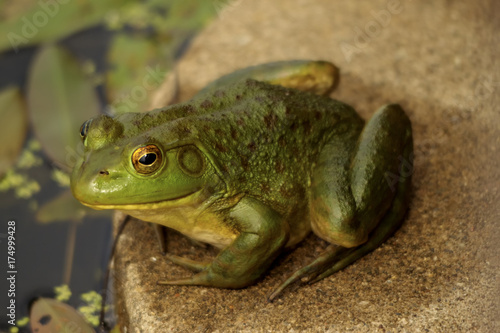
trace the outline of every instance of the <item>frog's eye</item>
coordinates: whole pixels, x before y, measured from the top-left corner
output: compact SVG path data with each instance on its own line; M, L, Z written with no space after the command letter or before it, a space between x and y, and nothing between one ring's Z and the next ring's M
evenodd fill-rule
M92 119L89 119L82 124L80 128L80 135L83 141L84 141L87 135L89 127L92 121Z
M150 174L154 172L159 169L162 164L163 158L160 149L155 145L150 144L143 147L138 148L133 152L132 157L132 163L136 171L141 174Z

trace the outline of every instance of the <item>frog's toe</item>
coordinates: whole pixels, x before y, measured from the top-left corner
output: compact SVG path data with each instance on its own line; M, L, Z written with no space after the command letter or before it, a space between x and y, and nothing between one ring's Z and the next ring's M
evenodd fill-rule
M307 282L309 284L313 284L341 270L352 263L354 261L361 257L363 255L358 255L355 250L358 248L351 248L344 251L333 259L330 263L335 262L333 266L325 267L321 270L319 270L310 275Z
M345 254L345 252L349 250L339 246L335 245L329 245L322 254L311 263L305 266L298 270L294 273L284 282L276 289L274 290L268 298L268 301L272 301L287 287L291 284L306 277L306 282L309 282L314 279L319 275L330 267L332 263L336 261L339 256Z
M201 284L194 278L196 275L192 277L190 277L177 279L171 280L163 280L157 281L157 284L160 285L197 285Z
M287 287L291 284L295 282L308 274L309 269L309 265L298 270L293 274L284 282L269 295L268 300L270 302L271 302Z
M167 259L178 265L190 270L194 272L199 272L205 269L211 263L207 262L202 262L196 261L186 258L170 254L166 254Z
M217 286L212 281L211 273L206 270L200 272L189 277L182 278L169 280L162 280L157 282L158 285L188 285L211 286Z

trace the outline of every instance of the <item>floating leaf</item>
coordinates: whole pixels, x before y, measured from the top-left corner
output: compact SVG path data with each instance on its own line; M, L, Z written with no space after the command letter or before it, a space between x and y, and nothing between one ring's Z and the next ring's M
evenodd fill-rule
M83 205L73 197L69 190L62 193L62 194L51 201L43 205L38 211L36 215L37 221L41 223L61 222L70 221L78 221L87 215L110 216L110 211L97 211Z
M43 48L36 56L30 72L28 86L28 105L35 133L47 155L59 166L69 171L74 164L83 147L79 135L79 128L83 122L99 113L100 106L97 95L92 85L84 75L76 59L61 47L49 45Z
M107 17L108 26L112 29L118 29L124 26L129 26L137 29L152 28L158 33L170 36L175 32L182 31L195 31L200 29L214 17L218 9L225 6L229 0L223 0L220 5L215 4L211 1L189 0L172 0L168 1L160 0L146 0L141 2L136 2L113 13Z
M168 70L181 49L189 38L215 16L216 10L211 1L187 0L174 0L170 1L158 0L148 0L128 6L110 17L109 24L115 27L120 27L126 25L149 32L155 32L146 37L138 33L133 36L122 34L116 35L109 52L108 59L111 68L106 75L106 87L109 104L108 109L109 113L117 113L147 111L152 94L162 83Z
M2 123L0 130L0 142L2 143L0 146L0 176L2 176L8 169L14 165L20 153L26 136L27 128L27 120L26 109L21 97L19 89L16 87L10 87L0 91L0 119L4 120Z
M193 31L201 28L209 22L214 17L217 12L217 5L212 1L186 0L178 0L170 2L171 6L168 12L168 19L158 23L157 29L173 30L177 30L181 29L186 31L189 30ZM156 7L161 6L162 0L150 0L151 4L149 5ZM223 6L230 4L230 0L225 1L217 1L223 3Z
M144 38L124 34L120 34L115 36L108 55L108 60L111 64L111 68L106 74L106 86L107 96L109 103L108 110L114 113L136 112L144 110L152 94L162 83L169 65L168 58L168 53L164 49L165 45L158 42L152 38Z
M32 332L42 333L75 332L88 333L95 332L94 330L74 308L66 304L50 298L39 298L33 302L30 309L30 319Z
M116 10L129 3L133 3L133 0L94 0L80 1L59 0L55 1L33 1L36 5L26 6L29 8L21 13L17 9L14 15L2 12L2 23L0 26L0 52L8 49L12 49L17 52L20 48L36 44L42 42L52 42L81 30L98 24L104 21L105 16L112 10Z

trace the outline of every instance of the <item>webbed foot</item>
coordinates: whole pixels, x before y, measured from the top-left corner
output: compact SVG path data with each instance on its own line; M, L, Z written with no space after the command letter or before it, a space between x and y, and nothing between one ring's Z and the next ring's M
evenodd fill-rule
M345 254L352 252L352 249L348 249L335 245L329 245L318 258L317 258L311 263L301 268L294 273L277 288L268 296L268 301L271 302L287 287L293 283L304 278L306 278L305 282L309 282L315 279L331 267L334 262L339 260L339 257L347 256Z

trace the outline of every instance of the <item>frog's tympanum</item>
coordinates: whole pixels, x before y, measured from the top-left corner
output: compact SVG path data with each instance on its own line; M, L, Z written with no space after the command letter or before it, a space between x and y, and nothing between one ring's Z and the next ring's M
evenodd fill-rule
M302 241L311 230L319 237L331 243L314 261L296 272L269 296L272 300L289 284L300 279L314 283L340 270L379 246L399 227L408 207L412 157L412 134L410 121L400 106L395 104L382 106L366 124L350 106L326 97L336 84L338 77L336 67L327 62L294 61L268 64L238 71L215 81L189 101L144 113L126 113L111 117L103 114L82 124L81 135L85 151L72 172L71 185L74 196L85 205L97 209L116 209L134 217L174 229L195 240L208 243L220 249L220 253L210 262L199 262L168 254L170 260L195 272L191 277L158 282L171 285L200 285L227 288L241 288L252 284L263 275L280 253Z

